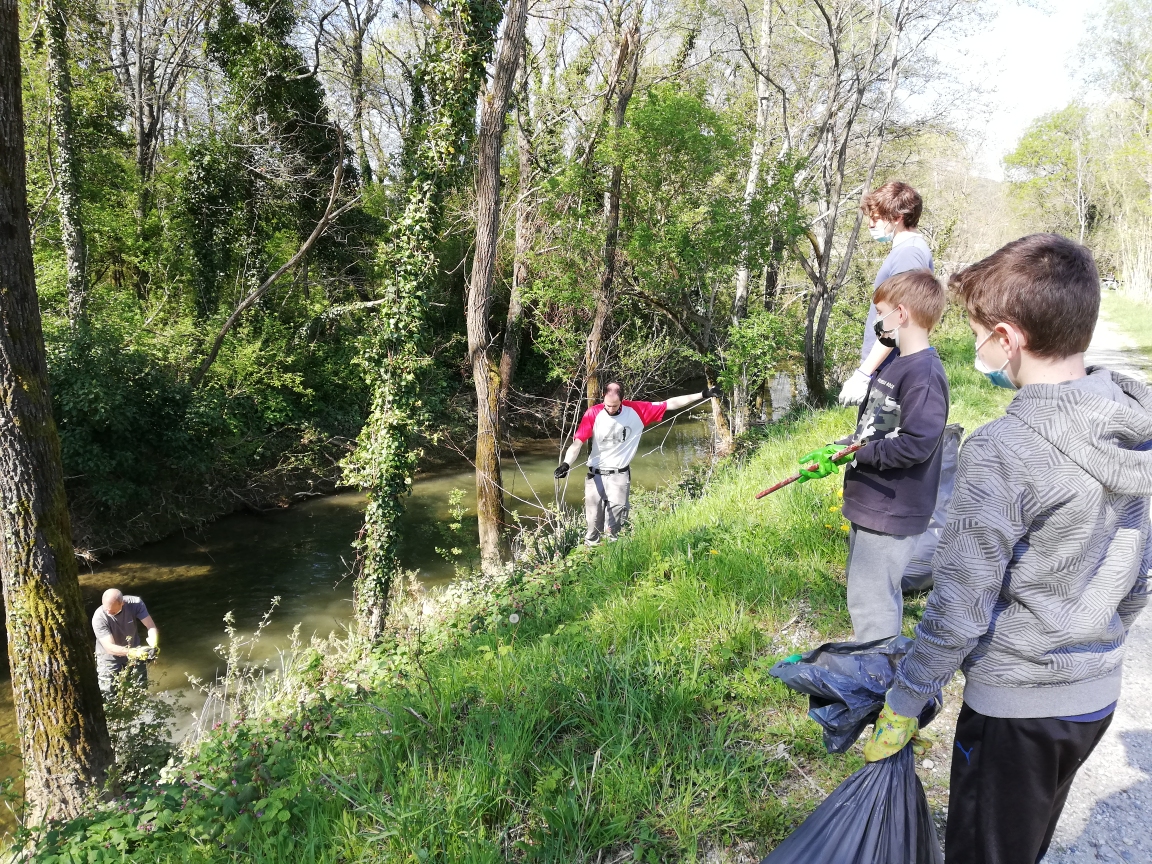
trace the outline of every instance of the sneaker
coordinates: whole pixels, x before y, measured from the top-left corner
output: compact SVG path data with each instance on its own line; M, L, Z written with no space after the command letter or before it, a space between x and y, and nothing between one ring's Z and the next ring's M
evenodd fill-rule
M585 547L595 547L601 544L599 540L589 540L585 539Z

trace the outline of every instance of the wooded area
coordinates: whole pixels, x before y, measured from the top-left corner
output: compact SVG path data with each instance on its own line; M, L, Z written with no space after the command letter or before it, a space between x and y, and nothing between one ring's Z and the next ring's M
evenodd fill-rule
M37 767L36 737L24 732L30 788L48 813L74 814L81 788L107 764L107 746L76 586L76 558L125 548L223 513L351 484L369 495L357 552L356 611L367 636L381 634L399 564L396 520L417 471L439 451L456 451L475 465L482 566L493 573L509 562L511 527L502 484L501 444L516 436L570 437L574 418L614 379L639 396L702 380L725 388L711 404L718 452L773 415L768 388L783 373L820 406L854 368L878 250L860 246L862 194L895 174L920 186L928 205L920 226L944 270L982 244L964 220L1000 200L970 177L969 145L950 110L957 86L936 47L989 14L982 0L533 0L250 0L3 0L3 220L16 245L4 244L3 446L6 535L3 566L10 644L20 646L21 609L35 605L36 646L11 652L22 731L47 706L63 731L41 755L68 783ZM1152 9L1145 0L1116 1L1098 24L1090 57L1112 99L1059 112L1036 122L1007 162L1013 224L1061 231L1103 247L1107 268L1130 287L1152 284L1149 97Z

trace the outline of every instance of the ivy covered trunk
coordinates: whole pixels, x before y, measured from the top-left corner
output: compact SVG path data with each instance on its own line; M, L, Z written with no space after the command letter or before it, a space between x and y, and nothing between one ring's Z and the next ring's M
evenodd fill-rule
M24 763L27 796L33 819L74 817L80 813L89 789L102 782L112 754L96 677L92 634L86 624L72 545L59 442L53 417L30 241L26 191L17 0L0 0L0 574L2 578L14 703Z
M365 340L360 360L373 391L371 413L359 436L356 452L345 462L345 478L367 492L368 501L359 549L359 569L354 588L354 605L363 636L376 641L383 633L391 588L399 571L397 523L420 455L415 444L426 413L419 393L419 374L426 364L424 308L438 268L435 250L442 223L442 197L461 174L460 154L466 152L473 135L476 104L502 11L499 0L446 0L438 5L425 4L429 25L423 51L411 71L412 103L401 156L404 197L395 210L400 214L381 248L382 293L373 331Z

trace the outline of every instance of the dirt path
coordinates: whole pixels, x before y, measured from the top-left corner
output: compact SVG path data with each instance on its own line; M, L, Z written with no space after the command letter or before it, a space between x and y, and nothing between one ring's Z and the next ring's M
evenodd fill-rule
M1087 864L1091 862L1133 862L1137 864L1152 864L1152 667L1152 612L1146 610L1133 626L1128 638L1122 694L1112 723L1104 739L1080 770L1072 789L1052 847L1043 864ZM1135 350L1133 341L1116 330L1108 321L1100 320L1087 357L1089 364L1097 364L1147 380L1152 362Z

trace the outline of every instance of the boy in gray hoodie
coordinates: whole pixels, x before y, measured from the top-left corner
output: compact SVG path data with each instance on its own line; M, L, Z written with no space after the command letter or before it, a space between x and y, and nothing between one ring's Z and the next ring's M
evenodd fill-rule
M965 675L964 703L956 727L946 839L947 864L1033 864L1045 855L1075 774L1107 729L1119 695L1126 635L1148 598L1152 551L1149 540L1149 499L1152 489L1152 389L1104 368L1084 368L1084 356L1096 323L1101 289L1091 252L1060 235L1036 234L1017 240L951 278L950 286L966 307L976 342L976 366L996 385L1020 390L1002 417L978 429L963 446L949 518L933 563L934 586L913 646L901 664L864 756L871 762L892 755L911 740L923 705L962 668Z

